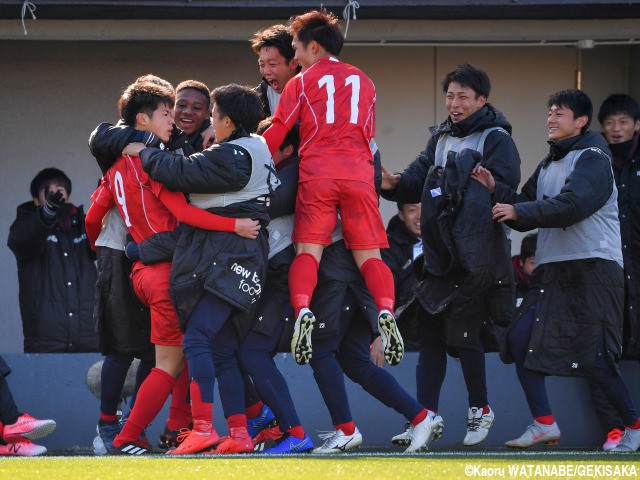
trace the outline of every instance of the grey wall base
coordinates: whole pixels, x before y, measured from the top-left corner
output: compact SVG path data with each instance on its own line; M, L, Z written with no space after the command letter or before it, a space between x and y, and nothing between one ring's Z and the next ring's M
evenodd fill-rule
M73 450L86 451L91 447L99 412L99 402L88 389L85 382L88 368L103 357L97 354L9 354L4 356L12 369L8 381L19 409L39 418L54 418L59 425L52 435L39 441L51 451ZM561 448L599 449L605 436L594 414L586 379L549 377L546 382L552 408L562 432ZM487 354L487 369L489 400L497 418L484 447L502 447L505 441L519 436L531 422L529 411L523 394L516 377L514 365L503 365L496 354ZM311 368L297 366L290 355L279 354L275 361L287 380L303 426L315 442L320 443L317 432L332 430L331 420L314 381ZM399 414L374 399L359 386L347 380L347 388L354 420L364 438L364 447L390 446L390 438L403 430L405 419ZM467 397L459 362L450 358L445 382L442 391L439 411L446 423L442 440L432 443L432 450L463 449L462 442L466 431ZM409 393L415 394L415 368L418 354L409 352L398 367L386 367ZM640 405L640 365L634 361L621 362L621 369L631 389L635 402ZM148 429L149 438L154 445L168 415L168 402L159 416ZM214 424L220 434L226 433L227 428L216 391L214 414Z

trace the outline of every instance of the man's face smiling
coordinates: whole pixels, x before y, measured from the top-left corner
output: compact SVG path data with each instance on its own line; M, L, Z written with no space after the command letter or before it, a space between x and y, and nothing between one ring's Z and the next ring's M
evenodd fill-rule
M188 135L191 135L199 130L202 126L204 122L209 116L209 99L200 91L190 88L186 88L177 93L175 109L175 125Z
M447 88L446 97L446 108L453 123L457 123L471 116L486 104L487 98L483 95L478 95L471 87L464 86L457 82L451 82Z
M579 135L587 120L587 116L582 116L575 118L572 110L566 107L562 106L553 105L549 110L547 122L548 128L548 136L549 140L556 142L560 141L564 139Z
M636 132L640 129L640 120L634 121L632 117L624 113L608 115L603 122L603 132L608 144L615 144L625 142L631 140Z
M259 66L261 74L275 91L277 93L281 93L287 83L296 73L298 63L295 57L288 62L275 46L265 46L260 49L259 58Z

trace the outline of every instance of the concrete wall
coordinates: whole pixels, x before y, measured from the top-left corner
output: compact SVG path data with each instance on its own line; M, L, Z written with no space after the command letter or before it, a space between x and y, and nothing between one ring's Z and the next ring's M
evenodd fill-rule
M99 402L89 391L85 384L87 369L102 357L96 354L9 354L4 357L13 370L8 381L18 408L38 418L53 418L58 423L57 428L51 436L38 441L52 451L68 450L87 451L91 447L99 412ZM595 419L585 379L550 377L546 380L552 409L562 432L562 439L559 448L584 449L599 449L604 441L604 433ZM496 354L487 354L487 383L490 403L496 415L496 421L483 447L502 448L505 441L518 437L532 421L523 393L516 377L514 365L503 365ZM331 420L314 381L311 368L297 366L289 354L277 354L276 364L286 378L302 424L317 446L322 442L317 437L318 432L332 430ZM405 419L400 414L386 407L365 392L361 387L346 380L352 415L364 438L363 448L376 447L390 447L390 438L403 430ZM466 432L467 396L459 363L450 358L447 375L442 390L439 413L443 416L445 426L443 438L432 444L431 450L467 449L461 445ZM415 394L415 368L418 353L407 353L402 363L396 367L385 367L411 395ZM631 388L636 403L640 402L640 367L638 362L621 362L621 368ZM168 404L147 431L150 441L155 445L168 415ZM228 431L220 406L217 390L214 402L214 425L221 435Z
M187 78L197 78L212 87L231 82L253 85L259 81L257 62L246 41L128 41L38 40L38 30L45 22L32 23L27 41L7 38L22 38L22 30L12 24L13 34L4 22L0 34L0 101L6 115L0 131L0 163L2 170L0 177L0 240L5 241L18 204L29 199L28 185L37 171L48 166L58 166L68 173L73 183L73 201L88 208L90 195L97 183L100 173L87 148L88 134L100 122L117 120L116 101L122 88L141 74L152 72L176 83ZM459 63L469 61L485 69L492 79L493 91L489 100L505 113L514 126L514 138L521 153L523 181L529 176L546 151L546 99L550 93L575 86L575 71L579 62L577 48L567 46L474 46L374 46L357 44L346 46L341 58L360 67L376 82L378 94L377 136L384 163L390 170L402 170L425 145L427 127L445 118L444 103L439 85L442 75ZM583 86L597 105L612 91L630 91L637 94L639 47L616 45L582 51ZM0 249L0 265L4 266L0 280L0 305L4 306L0 319L0 352L22 352L22 337L18 301L16 264L12 253L5 247ZM133 26L126 31L134 38L137 34L186 38L185 28L170 31L172 23L166 23L151 32ZM57 38L99 37L105 32L97 25L91 32L76 29L72 22ZM379 35L390 35L402 39L402 24L397 23L380 27ZM386 221L395 213L395 204L383 201L380 208ZM235 34L230 26L221 37L248 38L244 31ZM514 234L514 249L518 248L521 235ZM439 25L443 35L452 32ZM369 36L375 37L379 32L372 28ZM197 25L193 30L196 34L204 30ZM421 31L419 26L412 26L413 33ZM256 26L252 23L246 30L254 31ZM358 30L351 27L355 40ZM507 31L512 38L518 32Z

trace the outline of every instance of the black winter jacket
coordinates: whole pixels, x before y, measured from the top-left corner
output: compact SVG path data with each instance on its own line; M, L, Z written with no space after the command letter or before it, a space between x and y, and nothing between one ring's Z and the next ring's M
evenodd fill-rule
M626 149L624 145L610 145L614 159L621 159L614 162L613 170L615 182L618 190L618 203L623 257L624 261L625 297L623 352L623 356L627 358L640 358L640 145L640 134L637 132Z
M439 243L433 237L434 233L431 228L435 224L455 221L455 216L438 220L434 215L434 204L430 185L436 181L437 173L433 170L436 146L441 135L447 133L457 137L464 137L497 126L511 133L511 126L500 112L487 104L468 118L456 124L448 120L430 129L432 135L424 151L420 153L414 162L405 169L398 184L394 189L381 192L384 198L405 203L422 202L421 225L425 262L424 275L440 275L435 279L428 280L434 288L428 291L426 282L416 293L421 305L430 313L440 312L447 323L447 306L452 297L459 295L455 291L470 265L465 266L454 264L476 254L479 249L476 245L462 245L466 253L449 250L453 242ZM486 330L492 331L492 323L505 324L513 320L515 304L515 288L509 242L502 227L491 220L491 205L486 203L483 207L478 206L478 218L485 218L488 223L482 235L487 240L485 254L493 256L495 263L493 268L494 276L490 279L479 271L464 293L449 310L458 319L465 312L468 319L466 324L459 324L460 328L445 326L446 342L452 346L476 345L480 333L486 349L495 349L497 345L495 336L490 333L485 336ZM499 130L490 132L485 141L480 164L492 172L497 183L507 191L515 191L520 180L520 158L512 137ZM472 302L467 295L472 295L476 287L485 292L484 302ZM415 315L415 311L408 307L401 315ZM468 183L477 191L476 181ZM489 283L477 285L481 280ZM469 321L475 325L471 330Z
M537 264L532 275L531 285L518 312L522 313L535 304L535 318L525 361L525 368L553 375L570 376L590 376L598 352L599 337L604 337L607 358L612 364L621 356L622 333L622 317L624 298L623 270L615 261L595 258ZM589 132L551 145L550 152L523 187L521 193L516 195L497 186L493 196L495 202L514 204L519 220L510 223L515 229L524 231L536 228L566 228L590 216L605 204L613 191L613 177L609 158L599 151L608 152L608 147L600 134ZM536 201L537 182L540 172L549 162L563 158L569 151L585 149L595 147L582 153L557 196ZM507 344L502 345L501 357L506 363L513 360Z
M95 157L101 170L104 175L122 153L123 149L131 142L140 142L150 147L160 147L162 143L159 138L150 132L139 131L119 121L116 125L104 122L97 126L90 135L88 143L91 154ZM167 149L186 156L203 150L203 140L200 134L211 125L210 120L206 120L198 131L189 136L174 125L172 135L166 146Z
M95 256L86 236L82 206L73 209L67 218L57 218L50 226L42 217L41 210L31 200L17 207L17 217L10 228L8 245L16 257L18 267L20 307L23 325L25 353L46 352L96 352L96 340L92 315L96 280Z
M381 250L382 258L391 270L394 278L395 287L396 305L399 307L410 301L413 296L413 288L418 284L418 279L412 268L414 248L414 245L419 241L407 228L397 214L390 219L386 232L389 244L389 248Z
M204 290L211 292L231 304L237 310L233 321L242 337L250 327L253 314L265 280L267 269L268 239L267 231L264 227L256 240L246 239L231 232L207 231L183 224L173 258L170 285L170 292L183 331L193 309L198 302ZM251 176L252 160L249 152L236 144L221 143L202 152L186 157L154 148L144 148L140 154L144 170L155 180L173 190L194 193L221 193L237 191L246 186ZM225 207L210 209L212 213L235 218L256 218L265 228L268 224L269 218L266 206L256 202L243 202ZM247 136L247 132L236 132L237 135Z

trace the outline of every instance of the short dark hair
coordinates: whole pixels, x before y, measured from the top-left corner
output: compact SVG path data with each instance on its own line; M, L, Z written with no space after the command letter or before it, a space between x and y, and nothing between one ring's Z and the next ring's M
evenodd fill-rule
M338 56L342 49L344 42L344 36L340 27L336 16L330 12L314 10L297 16L291 17L288 24L292 35L296 34L300 42L306 47L313 39L330 54Z
M206 98L207 102L207 108L211 107L211 102L210 97L211 93L209 88L203 83L199 81L190 79L181 82L176 88L176 96L183 90L189 89L194 90L199 92Z
M263 116L263 105L259 94L251 88L235 84L231 84L215 88L211 95L211 101L216 104L220 115L223 116L228 116L237 128L243 127L247 132L251 133L255 132L258 125Z
M144 81L140 82L136 82L128 86L123 93L118 103L118 107L121 119L129 126L136 127L136 115L139 113L144 113L151 116L160 104L165 104L173 108L175 101L175 95L173 91L158 83L149 81Z
M640 120L640 107L638 103L634 98L627 94L610 94L605 100L600 107L598 117L600 124L603 124L606 118L613 115L625 114L629 116L635 121Z
M537 233L530 233L523 238L521 243L520 252L520 260L524 262L529 257L535 256L537 243Z
M297 122L287 133L282 143L279 147L279 150L283 150L287 147L291 145L294 149L293 154L297 156L300 143L300 139L299 128ZM261 135L272 125L273 121L273 117L267 117L260 122L256 130L256 134Z
M587 116L588 119L586 124L581 128L581 134L584 134L588 129L592 119L593 113L593 108L591 100L587 94L580 90L574 89L568 89L556 93L550 96L546 106L550 109L554 106L568 108L574 113L574 120L582 116Z
M134 83L141 83L148 82L153 83L168 89L172 91L176 91L175 90L174 86L168 81L154 74L146 74L137 78Z
M295 52L292 46L292 35L288 27L282 24L277 24L267 28L262 29L255 33L251 40L251 46L255 54L259 56L261 48L268 47L275 47L282 56L289 62L294 58Z
M468 63L465 63L460 65L453 70L446 74L442 82L443 92L447 93L450 83L456 82L465 87L473 89L476 93L476 99L481 95L488 98L491 90L491 85L490 80L486 72Z
M35 177L34 177L30 185L30 191L32 198L37 198L41 189L47 189L50 184L55 181L57 183L61 184L66 190L69 196L71 193L71 182L69 178L62 170L52 167L41 170Z

